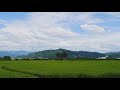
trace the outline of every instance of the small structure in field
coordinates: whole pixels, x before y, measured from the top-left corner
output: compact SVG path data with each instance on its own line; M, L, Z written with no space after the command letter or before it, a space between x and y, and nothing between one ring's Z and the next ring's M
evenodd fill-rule
M11 60L15 60L15 58L11 58Z
M29 58L29 60L34 60L36 58Z
M45 59L42 57L38 57L38 59Z
M107 59L109 57L107 56L103 57L99 57L95 59Z
M118 58L115 59L120 59L120 57Z
M43 58L46 60L48 60L48 58Z
M22 58L15 58L18 60L22 60Z

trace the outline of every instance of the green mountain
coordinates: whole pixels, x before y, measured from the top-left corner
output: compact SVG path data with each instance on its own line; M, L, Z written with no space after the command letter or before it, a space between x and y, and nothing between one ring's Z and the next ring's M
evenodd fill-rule
M64 49L59 49L55 50L48 50L40 51L26 55L22 56L18 56L21 58L38 58L42 57L43 58L47 58L51 59L56 57L56 53L59 53L64 51L65 52L68 54L68 58L73 59L80 57L81 58L94 58L103 57L106 55L97 52L93 52L83 51L72 51Z
M106 55L110 58L120 58L120 52L111 52L107 53L103 53Z

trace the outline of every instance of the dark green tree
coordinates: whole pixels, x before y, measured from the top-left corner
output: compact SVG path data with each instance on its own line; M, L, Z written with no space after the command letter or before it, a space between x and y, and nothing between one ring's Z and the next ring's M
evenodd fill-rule
M57 59L61 59L62 60L67 58L68 56L68 54L64 51L56 53L56 55Z
M4 56L3 59L6 60L12 60L10 56Z
M2 60L2 57L0 57L0 60Z

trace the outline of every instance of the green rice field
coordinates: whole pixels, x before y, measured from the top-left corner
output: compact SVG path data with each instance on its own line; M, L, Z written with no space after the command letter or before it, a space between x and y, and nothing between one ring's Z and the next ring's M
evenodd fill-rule
M0 61L0 78L119 78L120 76L120 61L118 60L79 60L73 61L67 60L63 61L47 60L48 61L42 60L30 60L26 61L23 60L19 61Z

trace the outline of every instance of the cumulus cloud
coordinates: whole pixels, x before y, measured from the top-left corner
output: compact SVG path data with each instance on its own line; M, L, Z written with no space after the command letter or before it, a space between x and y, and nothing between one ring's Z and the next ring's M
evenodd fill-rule
M84 24L79 26L81 27L81 28L86 31L96 33L101 33L105 32L105 29L97 25L91 24Z
M6 24L7 23L6 20L0 19L0 24Z
M104 21L102 20L94 17L94 14L96 13L85 13L75 12L77 13L69 12L43 12L37 13L33 12L35 13L29 13L27 18L23 20L18 20L7 23L1 23L6 26L2 28L1 27L0 34L0 41L1 39L0 48L1 46L0 50L38 50L36 51L50 49L64 48L72 50L76 50L95 51L103 52L117 49L119 48L120 44L118 43L120 39L120 33L115 33L107 32L106 34L106 30L102 27L97 25L97 23L101 23ZM73 30L69 27L73 24L77 24L80 25L81 29L82 29L88 32L95 33L93 34L86 34L78 33L74 30Z
M63 41L67 39L69 39L73 37L77 36L77 33L73 32L69 29L64 28L62 27L58 24L56 23L63 19L60 19L59 21L60 16L58 12L58 14L54 13L32 13L27 19L23 21L23 20L16 21L8 24L6 24L6 26L0 30L0 32L2 32L0 39L4 40L3 41L1 44L1 46L14 46L14 47L16 50L19 49L18 46L23 47L25 48L30 46L30 48L26 48L30 50L33 47L38 49L39 47L39 50L44 49L54 48L56 47L58 48L61 43L61 41Z

